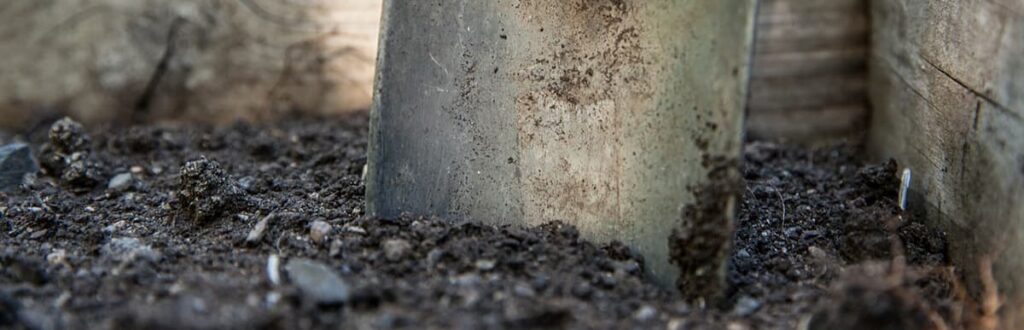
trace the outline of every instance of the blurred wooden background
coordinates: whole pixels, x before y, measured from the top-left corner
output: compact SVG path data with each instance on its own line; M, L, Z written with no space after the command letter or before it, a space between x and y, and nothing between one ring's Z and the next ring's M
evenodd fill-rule
M87 123L174 120L225 122L236 119L267 120L292 111L334 115L368 108L371 97L381 0L217 0L69 0L65 1L7 1L0 4L0 53L7 55L0 65L0 117L0 128L15 129L67 113ZM862 132L867 111L865 91L867 32L866 0L762 0L747 122L750 138L785 139L798 142L856 137Z
M67 113L87 123L143 121L172 119L224 122L238 118L267 119L296 110L324 114L343 113L367 108L370 102L381 0L219 0L65 0L61 1L0 1L0 73L0 128L17 129Z
M869 32L868 25L867 0L761 0L757 26L757 36L747 120L748 136L755 139L784 139L795 142L809 142L850 138L858 139L862 134L868 113L867 99L865 85L867 73L866 58Z

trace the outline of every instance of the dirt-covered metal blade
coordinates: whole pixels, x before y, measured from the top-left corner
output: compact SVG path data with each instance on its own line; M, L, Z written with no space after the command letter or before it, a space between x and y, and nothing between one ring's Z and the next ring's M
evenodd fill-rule
M537 225L558 220L577 226L584 237L599 241L619 240L640 251L648 259L649 272L664 283L676 282L690 297L705 297L719 290L731 229L754 18L755 0L455 0L385 1L374 107L372 111L367 198L371 214L392 218L404 212L500 224Z

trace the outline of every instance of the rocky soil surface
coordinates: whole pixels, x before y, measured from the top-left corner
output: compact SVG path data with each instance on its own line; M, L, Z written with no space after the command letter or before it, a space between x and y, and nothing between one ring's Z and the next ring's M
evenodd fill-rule
M810 149L766 143L747 144L743 174L746 181L733 251L728 262L729 288L725 300L694 305L644 279L644 260L620 243L598 244L582 240L574 228L557 222L530 229L450 222L428 218L373 219L363 215L366 117L341 119L298 118L263 126L240 123L226 127L195 127L171 124L88 129L64 119L25 137L39 161L41 170L22 185L0 194L0 328L59 329L145 328L150 329L486 328L821 329L955 329L971 321L956 275L948 264L944 234L901 214L895 204L898 186L895 163L865 164L857 157L858 149L850 146Z

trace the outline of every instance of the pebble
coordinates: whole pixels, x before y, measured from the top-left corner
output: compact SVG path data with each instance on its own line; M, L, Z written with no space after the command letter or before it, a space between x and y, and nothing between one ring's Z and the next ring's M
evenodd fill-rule
M346 226L342 229L346 232L362 235L368 234L367 233L367 231L361 227L355 226Z
M788 238L792 239L796 239L799 235L800 234L802 229L798 227L790 227L784 230L784 235Z
M734 313L740 316L747 316L751 315L761 308L762 304L759 300L753 298L748 296L744 296L739 298L734 308Z
M382 247L384 251L386 259L393 262L403 259L406 254L411 250L411 245L407 241L400 239L390 239L383 242Z
M291 281L297 286L304 296L321 305L330 305L348 302L350 298L350 286L330 268L322 263L306 259L292 259L286 264L285 269Z
M103 232L108 234L112 234L127 226L127 223L123 220L122 220L107 226L102 229Z
M571 293L579 298L585 299L590 297L594 289L587 283L579 283L571 289Z
M812 246L808 248L808 250L809 254L813 257L820 260L823 260L828 258L828 254L822 249L816 246Z
M480 276L476 274L470 273L460 275L450 280L451 283L458 286L471 286L478 285L482 280Z
M27 175L38 172L38 166L28 145L20 143L16 143L0 147L0 191L9 191L20 187L24 182Z
M276 305L281 299L281 294L277 292L271 292L266 295L266 303L268 307L272 307Z
M482 271L489 271L494 269L497 263L493 260L483 259L475 262L475 264L476 268Z
M613 274L608 273L604 273L598 276L598 283L602 286L606 288L611 288L615 287L618 283L617 279L615 278Z
M750 328L751 327L743 323L733 321L729 323L726 327L727 330L749 330Z
M111 190L121 190L129 187L132 182L133 178L132 173L122 173L116 175L109 180L107 188Z
M33 240L37 240L42 238L45 237L48 232L49 231L45 229L41 229L39 230L34 232L28 237Z
M427 255L427 266L434 267L441 261L445 254L444 250L437 248L433 248Z
M514 287L514 291L516 295L524 297L534 297L536 294L535 290L529 286L524 284L518 284Z
M259 221L247 235L246 242L251 243L256 243L262 240L263 237L268 226L274 215L275 214L270 214Z
M331 242L329 249L329 255L332 257L336 257L340 255L341 255L343 247L344 247L344 242L338 239L336 239Z
M270 255L267 261L267 265L266 269L269 281L274 285L280 285L280 259L278 255Z
M131 262L140 259L156 262L161 258L160 254L153 249L136 238L113 238L101 248L101 252L108 257L124 262Z
M256 177L247 176L242 178L238 180L239 187L248 192L252 193L256 192L254 188L255 188L257 181Z
M56 249L45 257L50 265L59 265L63 264L67 262L67 255L66 250L62 249Z
M642 322L652 320L657 314L657 310L653 307L649 305L645 305L640 308L634 313L633 318L637 320Z
M627 260L629 261L622 262L618 264L619 269L629 274L633 274L638 272L642 269L639 263L633 260Z
M324 221L319 220L312 223L310 227L310 238L314 243L318 244L322 244L325 240L332 230L332 226L328 223Z

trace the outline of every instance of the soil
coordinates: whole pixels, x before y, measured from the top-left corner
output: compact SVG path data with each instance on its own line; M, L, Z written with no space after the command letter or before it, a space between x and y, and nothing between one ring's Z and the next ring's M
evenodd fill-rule
M858 157L858 148L849 145L815 149L756 142L746 145L742 175L746 184L738 209L733 247L725 266L728 280L725 297L711 304L692 300L645 280L643 259L621 243L595 244L582 240L574 228L557 222L530 229L450 222L428 218L373 219L362 215L367 118L359 116L341 119L295 118L263 126L241 123L222 128L168 124L85 129L67 120L28 135L44 169L21 189L0 196L0 327L43 329L76 328L310 329L315 328L612 328L699 329L795 328L830 329L876 328L917 329L959 328L966 318L956 275L949 266L944 234L900 213L895 204L898 186L895 163L865 164ZM301 260L294 269L331 270L328 282L347 290L318 292L296 284L321 282L293 279L291 260Z

